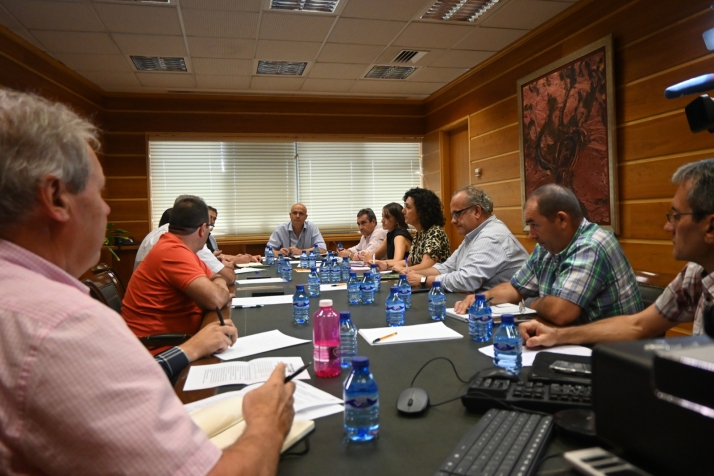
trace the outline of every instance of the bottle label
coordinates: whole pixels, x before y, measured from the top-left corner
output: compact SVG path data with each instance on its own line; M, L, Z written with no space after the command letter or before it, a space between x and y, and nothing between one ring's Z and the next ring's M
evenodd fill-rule
M395 312L403 312L404 310L404 305L398 305L394 306L386 306L386 310L388 311Z
M321 346L316 348L315 346L314 359L319 362L330 362L340 358L340 346Z
M519 345L506 342L496 342L498 343L494 343L494 349L500 352L513 352L517 350Z
M363 410L368 409L378 404L379 401L378 398L371 398L368 396L359 396L351 399L345 400L345 406L348 407L359 410Z
M294 308L303 309L303 308L305 309L309 308L309 302L294 302L293 305Z
M487 323L492 321L492 317L489 315L475 315L471 314L470 316L469 314L469 320L472 321L476 322Z

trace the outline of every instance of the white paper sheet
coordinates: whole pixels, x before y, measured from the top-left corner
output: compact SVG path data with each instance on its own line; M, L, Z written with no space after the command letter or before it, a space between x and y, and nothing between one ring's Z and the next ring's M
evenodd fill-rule
M347 283L336 283L334 284L321 284L320 287L320 291L323 292L341 290L346 290L347 288Z
M234 344L223 352L214 355L222 360L231 360L243 357L273 350L311 342L310 340L300 339L288 336L277 330L266 332L238 338Z
M243 306L254 307L258 305L265 306L265 305L286 304L292 304L292 295L275 295L271 296L261 296L253 297L233 298L231 305L234 306Z
M396 327L389 327L366 329L360 329L359 334L371 345L387 345L410 342L429 341L456 339L463 338L463 335L447 327L441 322L434 323ZM373 340L395 333L396 331L397 335L373 344Z
M522 366L532 366L535 358L538 353L544 351L568 355L587 356L591 356L592 350L586 347L574 345L568 345L542 349L538 350L527 349L524 344L522 354ZM491 358L494 356L493 345L479 348L479 351Z
M356 271L354 272L361 271L369 271L371 268L368 266L351 266L351 271Z
M342 400L301 381L294 381L296 385L296 389L294 395L294 403L295 417L299 419L313 419L341 412L343 411ZM260 387L262 383L247 386L239 391L228 392L215 395L211 397L183 405L187 412L190 412L201 408L205 408L221 401L238 396L243 396L247 393Z
M262 270L251 267L246 267L248 268L238 268L234 270L235 274L248 274L252 273L257 275L258 274L262 272L260 271Z
M302 358L298 357L277 357L256 359L249 362L226 362L217 364L197 366L191 366L183 390L186 391L203 389L216 387L224 385L249 384L266 381L278 363L282 362L286 363L286 377L304 365ZM298 379L310 379L309 373L305 370L294 378Z
M269 266L264 264L255 262L250 262L252 263L246 263L236 264L237 267L242 268L249 268L253 267L258 268L268 268Z
M518 317L527 315L536 314L535 310L527 308L521 313L518 305L508 304L500 304L498 305L490 306L492 311L492 315L495 324L500 324L500 318L502 314L513 314L518 320ZM464 314L457 314L453 308L446 308L446 315L448 316L467 323L469 319L468 312Z
M275 283L283 283L287 282L283 278L279 278L275 277L276 278L269 278L249 279L237 280L236 283L240 285L262 284Z

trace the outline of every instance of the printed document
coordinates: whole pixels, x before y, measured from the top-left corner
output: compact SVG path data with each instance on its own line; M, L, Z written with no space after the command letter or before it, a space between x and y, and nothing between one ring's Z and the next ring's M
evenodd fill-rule
M214 355L222 360L231 360L243 357L273 350L302 344L310 342L310 340L300 339L288 336L277 330L270 331L238 338L234 344L223 352Z
M286 377L304 365L301 357L277 357L256 359L249 362L228 362L210 365L192 366L189 371L183 390L186 391L210 388L226 385L250 384L266 381L276 366L281 362L286 363ZM305 370L294 378L298 379L310 379L309 373Z

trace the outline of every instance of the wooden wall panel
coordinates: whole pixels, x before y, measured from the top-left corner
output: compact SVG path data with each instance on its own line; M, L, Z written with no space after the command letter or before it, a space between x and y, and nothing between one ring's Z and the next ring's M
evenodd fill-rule
M112 222L135 221L148 221L149 217L148 208L148 199L110 199L105 200L111 208L111 212L109 216L109 221Z
M105 133L103 139L103 152L108 155L147 155L147 145L145 133L133 133L129 134L113 133Z
M518 122L517 107L517 96L514 96L504 99L469 116L469 127L472 137L478 136L504 127Z
M475 160L471 162L470 172L472 184L477 185L482 182L484 183L496 181L500 181L510 179L520 179L520 159L519 152L512 152L501 156L480 160ZM481 168L482 174L481 178L474 177L474 169Z
M622 226L622 232L619 237L623 239L630 238L660 240L666 240L671 239L671 235L662 228L666 222L665 214L670 208L670 200L658 201L645 200L647 201L630 202L620 203L620 215Z
M683 111L679 111L672 114L641 122L631 123L618 129L618 158L621 163L639 159L656 157L710 149L714 143L711 136L707 133L692 134Z
M671 181L672 174L681 166L687 163L700 160L714 156L714 150L704 153L686 154L677 156L637 161L620 164L619 168L620 200L643 199L649 199L673 196L676 190L676 186Z
M148 177L147 160L146 155L136 156L106 156L100 153L99 157L105 176L110 177Z
M520 180L510 180L502 182L485 184L479 185L480 188L486 192L499 207L521 207L521 197Z
M469 133L468 128L465 124L464 127L455 130L449 131L450 164L451 180L451 190L454 191L469 185L469 170L470 166L469 159ZM451 194L447 192L446 197L447 201ZM446 207L448 203L443 203Z
M148 185L146 177L134 178L119 178L107 177L105 188L103 195L106 199L148 198Z
M686 263L675 261L672 255L672 247L671 242L661 242L638 240L621 239L620 244L633 269L649 271L653 271L661 273L679 273Z
M494 206L494 213L500 221L501 220L514 234L517 230L521 234L525 233L522 226L522 208L520 207L502 208Z
M508 126L471 138L470 145L470 156L471 160L477 160L513 152L518 150L518 124L513 124Z

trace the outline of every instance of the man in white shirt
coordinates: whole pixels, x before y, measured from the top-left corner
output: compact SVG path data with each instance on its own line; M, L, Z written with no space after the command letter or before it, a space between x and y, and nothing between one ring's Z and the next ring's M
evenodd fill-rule
M338 251L339 257L348 257L353 260L367 260L372 258L374 252L386 238L387 232L381 226L377 226L376 216L371 208L366 208L359 211L357 215L357 224L362 237L357 245L350 248Z

